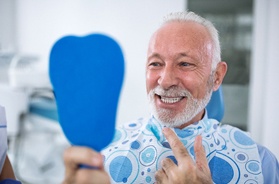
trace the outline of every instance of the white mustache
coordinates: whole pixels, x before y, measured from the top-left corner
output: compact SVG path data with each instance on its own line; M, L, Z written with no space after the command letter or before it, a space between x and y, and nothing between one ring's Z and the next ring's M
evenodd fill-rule
M176 86L172 87L168 89L164 89L159 86L158 86L152 90L151 93L161 96L168 97L192 97L191 93L188 90L180 88Z

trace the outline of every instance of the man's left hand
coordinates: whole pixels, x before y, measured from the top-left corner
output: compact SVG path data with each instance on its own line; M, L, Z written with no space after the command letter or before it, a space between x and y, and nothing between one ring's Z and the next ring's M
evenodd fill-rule
M172 160L168 158L161 161L162 169L158 170L155 175L156 183L159 184L184 184L188 183L195 184L211 184L212 182L211 175L206 156L204 149L202 145L202 138L200 135L196 137L194 145L194 150L196 159L195 163L189 154L187 150L172 130L168 128L163 128L163 132L170 145L178 164L176 165Z

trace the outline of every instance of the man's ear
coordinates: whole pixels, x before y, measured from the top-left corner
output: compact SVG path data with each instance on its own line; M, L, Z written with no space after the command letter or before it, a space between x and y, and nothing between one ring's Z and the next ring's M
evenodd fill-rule
M218 63L216 69L215 68L214 81L213 90L216 91L222 83L224 78L227 71L227 66L226 62L222 61Z

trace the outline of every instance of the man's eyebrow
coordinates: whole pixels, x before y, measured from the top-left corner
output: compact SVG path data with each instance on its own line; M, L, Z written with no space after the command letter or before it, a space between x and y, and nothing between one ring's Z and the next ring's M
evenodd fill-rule
M184 52L180 53L176 56L179 57L190 57L188 53Z
M152 53L152 54L148 56L148 60L152 58L161 58L160 54L156 53Z
M194 57L189 54L189 52L180 52L182 53L178 53L175 57L177 59L184 57L191 58L192 59L196 59Z
M183 57L192 57L186 52L179 52L181 53L177 53L174 57L177 59ZM156 58L163 59L163 56L158 53L153 53L149 55L147 59L149 60L153 58Z

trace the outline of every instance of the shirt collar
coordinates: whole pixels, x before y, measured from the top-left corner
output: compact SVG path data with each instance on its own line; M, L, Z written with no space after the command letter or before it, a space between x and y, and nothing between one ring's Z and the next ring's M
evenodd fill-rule
M205 111L203 118L197 122L194 123L182 129L174 128L170 128L173 130L174 130L177 135L181 138L191 137L196 136L196 135L205 133L207 134L215 129L216 128L212 129L212 127L217 127L219 123L220 122L214 121L216 120L212 121L208 119L208 114L206 108ZM160 142L165 140L165 138L162 132L162 130L165 126L161 125L163 124L153 116L152 116L147 125L147 129L153 133L153 134Z

